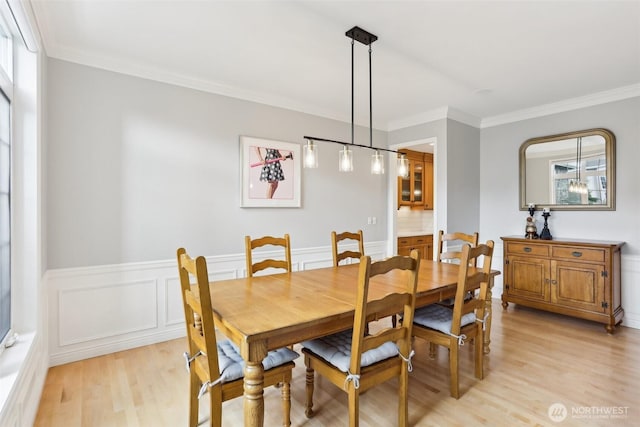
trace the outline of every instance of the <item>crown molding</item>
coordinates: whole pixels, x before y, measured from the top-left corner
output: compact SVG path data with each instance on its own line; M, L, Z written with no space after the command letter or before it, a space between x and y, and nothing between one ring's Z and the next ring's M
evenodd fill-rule
M281 97L190 77L181 74L167 72L158 68L139 66L130 62L58 46L44 47L50 57L105 70L224 96L322 117L344 123L346 118L338 116L335 112L322 109L310 104L301 103L286 97ZM640 96L640 83L552 103L485 118L481 118L449 106L444 106L414 115L384 123L374 123L374 128L388 132L444 119L450 119L481 129L578 109ZM368 128L368 124L355 123Z
M418 125L444 119L451 119L475 127L480 127L481 119L472 115L448 106L444 106L436 109L431 110L415 115L389 122L386 131L392 131Z
M322 117L346 123L345 117L338 116L334 111L325 110L313 105L298 102L289 98L276 96L271 94L248 90L234 86L226 85L187 76L182 74L168 72L158 68L137 65L133 62L100 55L95 55L83 51L57 46L50 46L47 50L47 55L52 58L126 75L178 86L265 105ZM384 130L384 126L374 124L374 129ZM360 123L356 120L356 125L369 127L368 123Z
M552 103L515 111L508 113L485 118L481 120L480 128L486 128L545 116L579 109L640 96L640 83L614 89Z

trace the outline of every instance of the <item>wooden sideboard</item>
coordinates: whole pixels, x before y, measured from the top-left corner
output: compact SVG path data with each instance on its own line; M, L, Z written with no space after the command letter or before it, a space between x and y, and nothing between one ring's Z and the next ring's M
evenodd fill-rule
M502 307L507 308L509 302L603 323L608 333L613 333L615 326L622 321L624 313L621 303L621 248L624 242L561 239L551 240L527 239L516 236L501 237L504 243L504 282L502 298Z
M398 255L409 256L410 252L414 249L418 250L422 259L426 259L433 260L433 235L418 235L414 236L398 237L397 248Z

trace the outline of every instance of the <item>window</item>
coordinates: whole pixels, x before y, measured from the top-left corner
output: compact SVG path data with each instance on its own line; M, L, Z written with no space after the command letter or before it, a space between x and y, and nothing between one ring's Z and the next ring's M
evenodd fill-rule
M12 163L11 136L11 105L10 98L7 94L12 92L12 68L13 60L12 39L4 24L0 18L0 354L4 346L4 342L12 329L12 311L11 248L12 244L11 233L12 226L11 215L11 167Z
M4 341L11 328L11 231L11 156L10 133L10 106L9 99L0 90L0 344Z

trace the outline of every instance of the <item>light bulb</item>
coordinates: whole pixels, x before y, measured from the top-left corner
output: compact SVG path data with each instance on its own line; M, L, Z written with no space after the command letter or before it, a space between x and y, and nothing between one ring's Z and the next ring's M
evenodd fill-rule
M339 158L339 171L344 172L349 172L353 170L353 160L352 151L346 146L344 146L342 151L340 151Z
M381 175L379 174L384 174L384 159L382 155L377 150L376 153L372 155L371 166L371 173L374 174Z
M303 148L304 168L318 168L318 156L317 147L316 143L309 139L306 144Z
M402 154L397 160L397 168L398 176L404 178L408 178L409 174L409 164L408 160L404 154Z

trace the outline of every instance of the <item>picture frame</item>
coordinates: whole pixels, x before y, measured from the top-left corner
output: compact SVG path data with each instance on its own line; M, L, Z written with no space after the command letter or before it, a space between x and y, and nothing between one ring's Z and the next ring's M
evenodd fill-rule
M301 206L301 164L300 155L301 149L300 144L248 136L240 136L241 182L241 207L292 207L296 208Z

